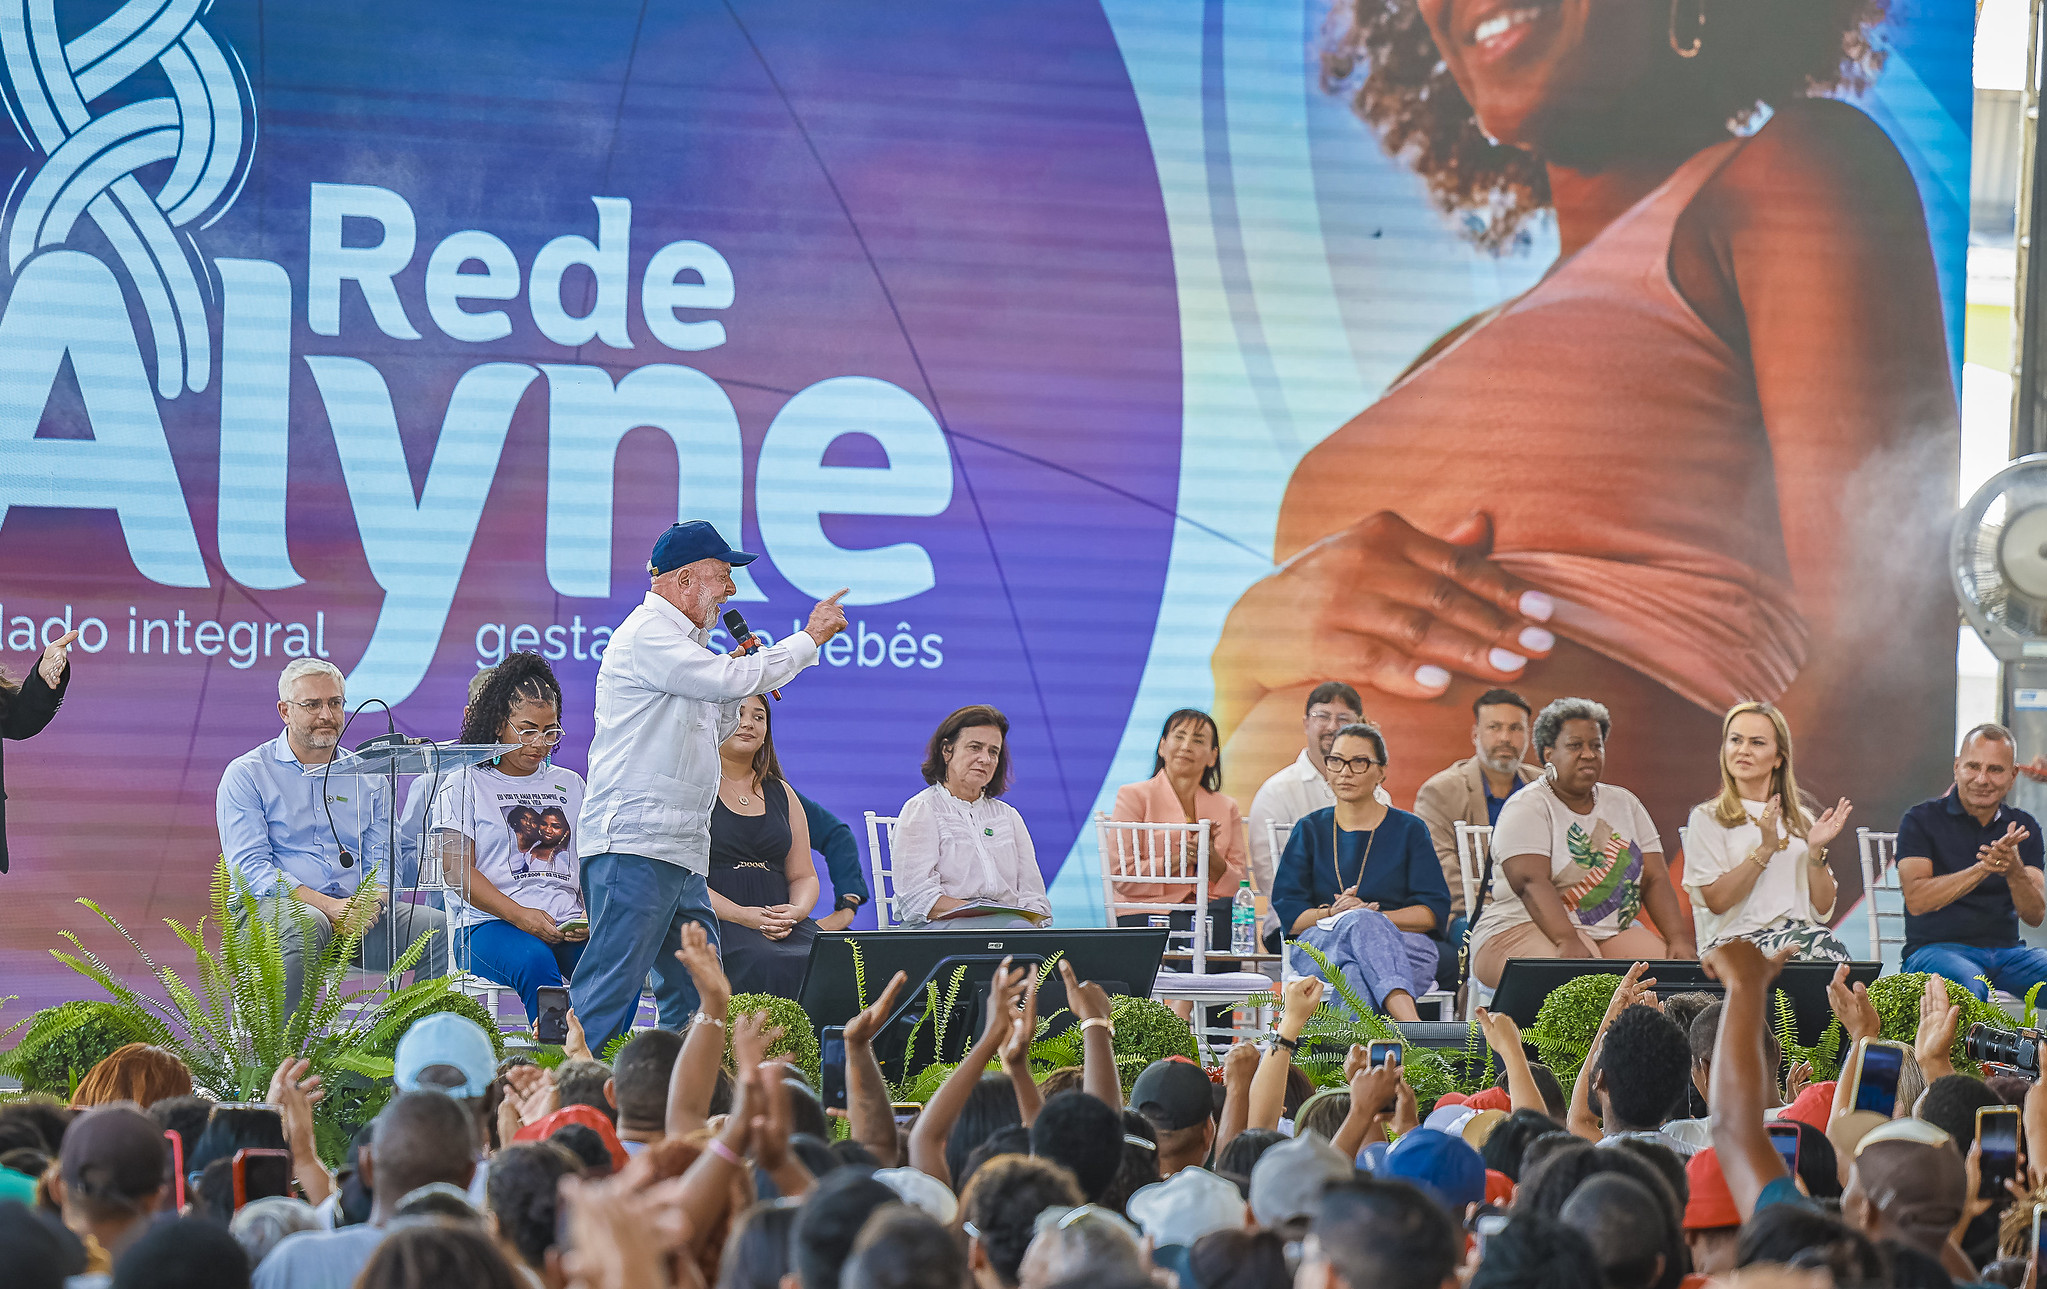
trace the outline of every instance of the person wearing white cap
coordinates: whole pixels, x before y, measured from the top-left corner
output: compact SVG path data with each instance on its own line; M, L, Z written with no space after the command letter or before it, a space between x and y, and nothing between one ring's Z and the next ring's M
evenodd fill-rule
M1190 1247L1210 1232L1244 1226L1247 1205L1235 1184L1202 1167L1180 1168L1170 1179L1138 1189L1127 1202L1126 1210L1152 1240L1155 1252L1171 1246ZM1282 1148L1274 1147L1268 1157Z
M476 1172L468 1187L471 1200L479 1206L485 1205L489 1160L481 1153L489 1138L484 1099L495 1076L497 1055L489 1036L474 1021L456 1012L432 1012L415 1020L400 1038L394 1053L393 1081L399 1092L438 1091L455 1099L471 1120L478 1159Z
M659 1025L679 1032L698 1013L699 999L690 975L675 958L683 921L697 921L716 945L719 927L707 886L710 811L718 795L721 769L718 746L737 726L739 701L774 690L817 662L819 648L847 626L839 592L814 606L804 629L772 645L726 656L706 647L721 604L738 592L730 571L758 557L732 548L709 522L691 521L671 526L655 543L648 564L650 590L607 641L598 673L586 793L575 833L591 933L571 984L572 999L593 1050L598 1051L630 1025L648 971L655 973Z

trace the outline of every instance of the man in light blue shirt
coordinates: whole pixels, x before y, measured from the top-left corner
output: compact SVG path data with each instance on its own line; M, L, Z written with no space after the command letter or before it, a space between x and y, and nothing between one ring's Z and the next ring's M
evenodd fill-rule
M287 1010L297 1009L308 955L316 960L350 916L367 925L361 940L361 960L372 970L388 970L392 958L383 918L396 916L400 955L422 936L433 936L413 971L417 980L447 973L446 923L441 910L401 902L390 909L388 892L375 884L386 858L390 809L383 784L377 780L306 775L304 769L332 761L345 715L344 679L336 667L320 659L302 658L289 663L280 676L278 709L285 728L277 738L230 762L219 785L215 807L224 860L256 899L259 914L280 928L283 942ZM366 878L373 889L351 903Z

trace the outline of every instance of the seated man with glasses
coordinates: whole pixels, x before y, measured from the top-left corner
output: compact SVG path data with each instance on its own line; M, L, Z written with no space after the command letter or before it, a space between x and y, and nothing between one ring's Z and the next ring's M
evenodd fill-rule
M396 917L398 956L423 936L433 936L414 968L415 980L446 974L448 957L444 917L439 910L403 902L391 909L388 892L377 885L387 854L390 804L382 780L304 773L333 761L346 715L343 675L333 664L311 657L291 661L280 674L278 710L285 726L281 735L229 763L215 799L217 824L224 860L255 901L258 913L279 929L283 942L286 1011L296 1009L302 993L305 961L319 958L340 926L362 926L361 961L372 970L387 970L393 961L384 917Z
M501 662L465 708L460 743L516 745L491 760L445 777L428 817L427 852L439 856L460 961L472 973L518 991L531 1024L539 1020L538 988L566 986L586 946L589 932L573 830L585 796L585 782L577 773L552 763L552 750L561 739L562 694L548 663L538 654L520 651Z
M1431 988L1441 959L1437 939L1448 925L1451 898L1425 823L1415 815L1381 803L1374 793L1385 777L1389 751L1378 727L1360 723L1337 730L1323 765L1337 804L1305 814L1296 824L1276 868L1272 905L1288 937L1310 944L1329 961L1357 997L1398 1020L1419 1020L1413 999ZM1297 947L1288 947L1288 967L1296 974L1321 974L1316 961Z

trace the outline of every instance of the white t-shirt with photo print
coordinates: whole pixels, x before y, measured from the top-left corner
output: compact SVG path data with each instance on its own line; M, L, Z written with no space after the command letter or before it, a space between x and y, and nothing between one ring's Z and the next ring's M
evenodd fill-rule
M546 913L558 923L586 918L579 885L579 865L573 833L586 790L582 777L564 768L547 764L529 776L510 776L488 765L477 765L450 777L437 793L429 827L436 832L454 832L472 839L477 872L513 901ZM450 922L457 929L496 919L450 892L448 899Z

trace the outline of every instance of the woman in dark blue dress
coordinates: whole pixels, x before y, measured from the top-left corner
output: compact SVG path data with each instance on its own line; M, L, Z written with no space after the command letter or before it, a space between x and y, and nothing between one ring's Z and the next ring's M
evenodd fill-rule
M772 745L770 710L761 696L741 701L738 727L720 746L721 779L710 822L709 886L711 903L719 918L719 952L734 993L765 993L794 999L802 983L811 944L818 929L811 916L821 889L812 860L806 816L795 791L784 779Z
M1275 872L1272 907L1288 937L1311 945L1325 956L1359 995L1396 1020L1418 1020L1414 999L1433 985L1440 958L1437 940L1450 918L1449 892L1425 825L1417 816L1379 803L1374 793L1386 774L1387 750L1382 733L1370 724L1353 724L1337 732L1324 763L1337 805L1310 812L1296 824ZM1298 973L1320 974L1313 958L1289 947L1288 967Z

